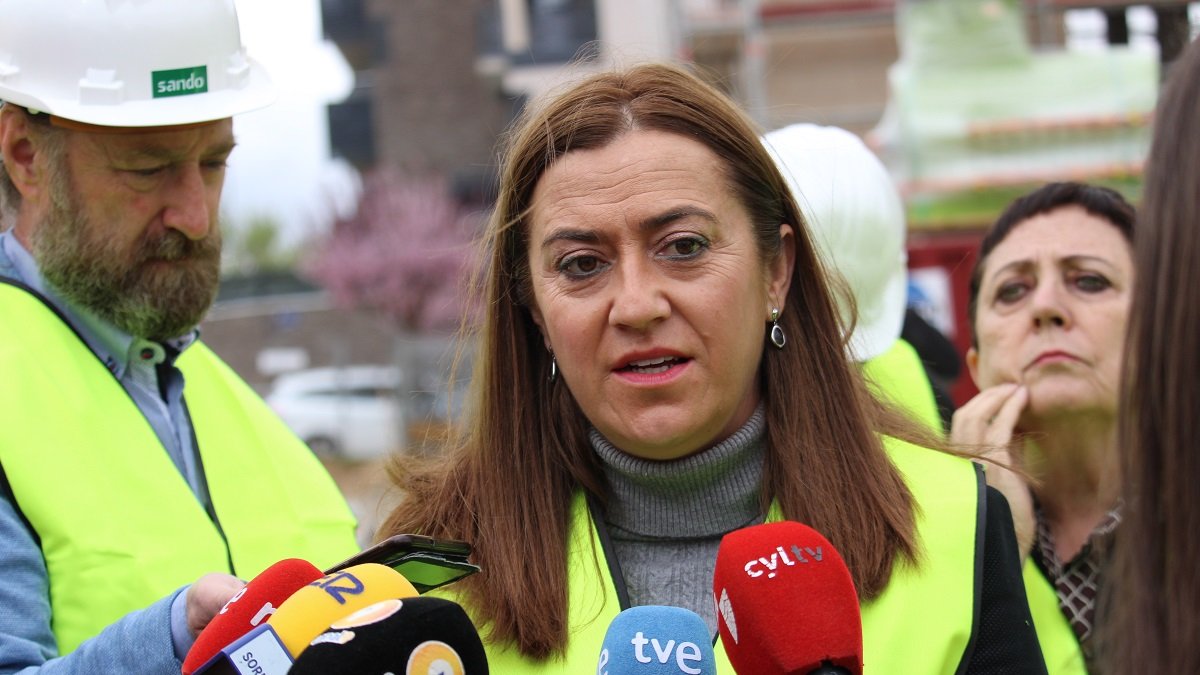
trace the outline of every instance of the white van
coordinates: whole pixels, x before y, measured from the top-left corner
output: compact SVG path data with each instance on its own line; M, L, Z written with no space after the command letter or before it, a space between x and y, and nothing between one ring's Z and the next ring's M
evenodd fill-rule
M407 435L404 414L397 394L400 383L400 371L395 367L371 365L357 365L334 368L318 368L283 374L276 378L266 401L294 432L318 455L353 460L372 459L400 449Z

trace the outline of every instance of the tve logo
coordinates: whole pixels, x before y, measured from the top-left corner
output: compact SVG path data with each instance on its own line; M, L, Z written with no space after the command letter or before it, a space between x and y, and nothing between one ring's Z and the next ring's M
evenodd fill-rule
M700 675L703 671L702 667L703 655L700 647L694 642L669 639L663 642L656 638L647 638L642 631L637 631L629 642L634 660L638 663L667 665L673 661L678 671L687 675ZM609 675L608 667L611 659L608 647L602 650L598 664L597 675Z
M187 95L208 92L207 66L196 66L190 68L156 71L152 71L152 97L157 98Z
M770 553L770 557L759 557L746 563L744 569L749 577L755 578L766 574L767 578L771 579L776 577L781 563L788 566L794 566L798 563L805 564L812 562L821 563L823 558L822 547L818 545L815 549L808 547L801 547L797 545L793 545L789 548L795 559L790 558L783 546L777 546L775 552Z

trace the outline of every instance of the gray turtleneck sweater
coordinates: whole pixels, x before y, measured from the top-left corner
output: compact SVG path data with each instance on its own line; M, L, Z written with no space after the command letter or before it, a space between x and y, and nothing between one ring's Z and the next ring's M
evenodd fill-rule
M759 502L763 472L765 417L761 404L744 426L722 442L703 452L674 461L651 461L632 456L616 448L594 429L590 432L590 441L601 461L612 492L604 518L627 589L631 606L666 605L691 609L703 618L714 635L717 630L716 611L711 592L718 544L725 533L764 521Z
M710 449L679 460L662 462L639 459L617 449L593 429L589 441L602 462L612 492L604 519L628 593L630 606L663 605L688 608L703 617L713 635L717 633L716 612L711 590L718 546L724 533L764 521L758 502L763 474L765 418L761 405L741 429ZM996 675L1010 673L1046 673L1025 594L1011 515L1006 500L990 486L986 490L982 580L978 609L979 620L973 649L965 657L967 675Z

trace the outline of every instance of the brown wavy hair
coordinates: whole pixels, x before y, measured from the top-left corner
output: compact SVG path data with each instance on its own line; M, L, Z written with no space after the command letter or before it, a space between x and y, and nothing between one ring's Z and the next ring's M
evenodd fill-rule
M798 206L750 121L726 96L681 67L653 64L594 75L524 113L507 138L498 199L483 242L485 260L479 275L485 315L466 340L476 345L472 383L461 433L447 455L430 462L400 458L393 467L393 478L406 497L382 527L381 536L405 531L472 541L483 572L459 584L464 599L494 641L513 643L523 654L543 659L565 650L568 629L566 545L572 496L582 488L604 503L607 487L586 435L589 424L561 378L550 381L550 357L529 312L532 295L528 266L529 213L532 195L541 176L559 158L572 151L599 148L634 130L666 131L700 142L721 159L731 188L750 215L762 261L781 254L780 223L794 225L796 258L785 310L779 320L789 339L784 350L765 345L759 378L765 409L767 454L761 500L764 511L775 500L786 518L805 522L826 535L844 557L863 601L880 595L898 561L916 564L918 556L912 495L886 455L878 432L913 439L921 435L912 422L873 399L846 352L836 304Z
M1200 475L1200 355L1195 347L1200 337L1200 235L1196 220L1200 210L1200 45L1193 43L1175 65L1158 107L1134 249L1138 278L1131 301L1130 330L1127 337L1120 430L1124 491L1129 509L1117 531L1111 601L1105 604L1111 623L1106 627L1112 673L1200 673L1200 580L1195 567L1200 555L1200 503L1196 496L1196 483Z

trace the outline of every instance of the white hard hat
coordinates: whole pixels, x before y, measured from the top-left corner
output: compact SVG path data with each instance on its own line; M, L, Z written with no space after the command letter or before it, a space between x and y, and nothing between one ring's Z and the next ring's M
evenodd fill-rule
M906 235L904 208L896 187L884 166L856 135L840 128L797 123L765 134L764 143L788 182L826 264L846 278L857 304L858 316L850 341L851 357L860 362L874 358L886 352L900 336L907 302Z
M133 127L166 126L216 120L265 106L274 100L273 88L262 66L246 57L233 0L0 0L0 100L77 122L106 126Z

